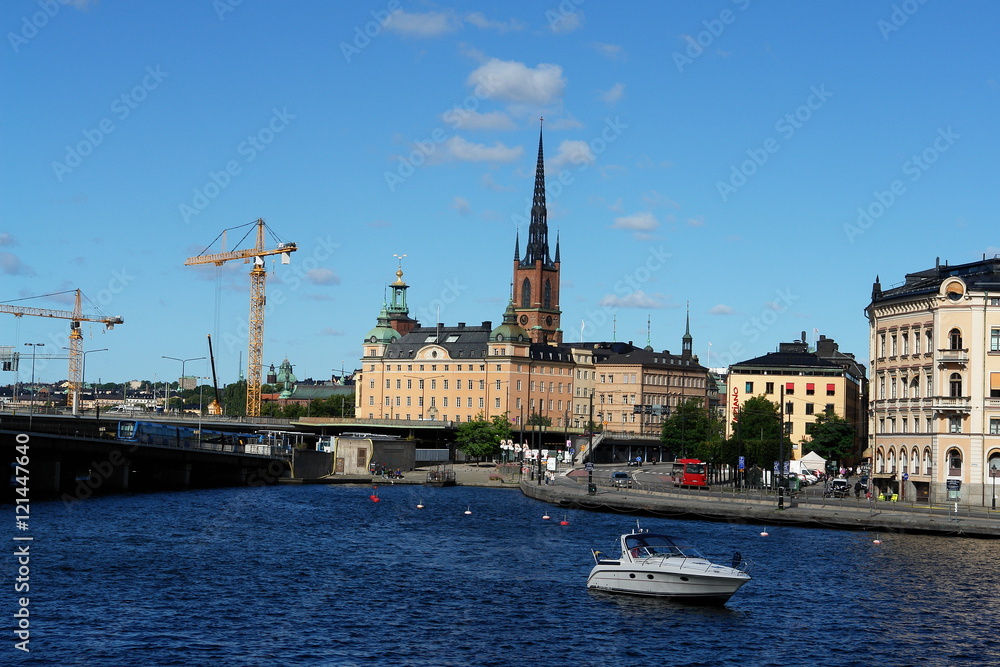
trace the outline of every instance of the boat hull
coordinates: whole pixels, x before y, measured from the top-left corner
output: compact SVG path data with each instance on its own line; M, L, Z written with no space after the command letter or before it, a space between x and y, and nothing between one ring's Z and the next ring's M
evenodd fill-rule
M737 570L715 566L715 571L698 572L665 570L659 567L634 564L630 566L612 562L595 566L588 577L587 588L614 593L651 597L671 598L681 601L711 604L725 604L737 590L751 579L748 575Z

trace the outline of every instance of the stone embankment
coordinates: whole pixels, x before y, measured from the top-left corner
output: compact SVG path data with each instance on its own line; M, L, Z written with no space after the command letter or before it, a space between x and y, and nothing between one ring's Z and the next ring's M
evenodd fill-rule
M988 538L1000 538L1000 512L991 512L985 509L952 511L949 507L906 506L896 503L847 500L843 502L826 502L807 499L784 499L783 508L779 509L776 496L752 496L733 493L713 494L691 490L672 491L610 487L605 480L595 484L595 494L588 493L587 477L575 475L560 474L552 484L538 484L536 479L521 481L521 490L525 495L560 507L730 522L743 522L774 526L783 525L883 532L917 533Z

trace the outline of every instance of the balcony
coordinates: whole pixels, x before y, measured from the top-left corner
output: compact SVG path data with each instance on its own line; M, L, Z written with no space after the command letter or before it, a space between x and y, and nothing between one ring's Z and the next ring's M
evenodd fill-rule
M960 365L964 365L968 363L969 359L968 349L939 349L937 352L937 362L942 365L956 364Z
M939 397L937 396L932 398L932 407L935 412L950 412L969 413L971 410L971 397Z

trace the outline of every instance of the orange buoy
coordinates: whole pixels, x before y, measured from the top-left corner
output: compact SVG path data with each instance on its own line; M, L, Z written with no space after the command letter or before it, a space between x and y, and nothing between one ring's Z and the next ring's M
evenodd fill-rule
M569 524L568 520L564 519L560 521L560 525L565 526L569 525Z

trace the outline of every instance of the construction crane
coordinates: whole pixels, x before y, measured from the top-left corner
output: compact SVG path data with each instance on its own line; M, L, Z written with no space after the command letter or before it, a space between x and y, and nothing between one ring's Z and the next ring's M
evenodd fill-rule
M246 415L255 417L260 415L261 399L261 369L264 311L266 300L265 290L266 274L264 257L278 254L282 255L282 264L290 263L289 255L297 249L296 243L279 241L274 249L265 249L265 228L278 240L262 218L252 223L231 229L237 229L251 225L256 225L256 242L253 248L213 254L202 254L185 260L185 266L205 264L214 264L219 267L227 261L241 260L245 263L254 263L250 273L251 288L250 293L250 302ZM223 230L221 237L231 230Z
M80 394L82 379L83 339L80 329L81 322L100 322L106 325L106 329L113 329L116 324L122 324L124 320L118 316L105 316L83 315L82 310L81 290L75 289L74 311L67 311L17 306L6 304L0 304L0 313L12 314L17 317L28 316L35 316L57 318L70 320L69 348L69 394L72 398L72 411L74 415L79 414Z

